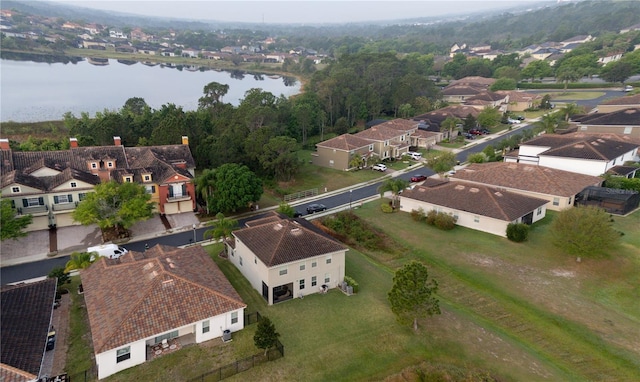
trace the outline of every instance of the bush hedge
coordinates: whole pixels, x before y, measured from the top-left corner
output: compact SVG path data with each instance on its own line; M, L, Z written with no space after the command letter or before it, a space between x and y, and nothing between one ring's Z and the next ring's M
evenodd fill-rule
M522 223L510 223L507 227L507 238L512 241L517 242L525 242L528 238L530 228L529 225Z

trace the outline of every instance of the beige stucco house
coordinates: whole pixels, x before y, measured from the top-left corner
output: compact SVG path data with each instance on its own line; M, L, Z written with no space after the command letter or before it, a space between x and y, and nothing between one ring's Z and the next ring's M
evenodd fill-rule
M546 209L558 211L575 205L575 196L590 186L600 186L604 180L599 177L521 163L491 162L492 163L472 164L459 170L448 178L452 181L459 181L491 187L541 199L547 200Z
M319 166L327 167L342 170L349 170L351 167L350 163L354 156L361 156L365 161L365 167L368 160L374 153L374 142L351 134L344 134L337 137L321 142L316 145L316 152L312 154L312 163Z
M247 227L233 232L233 240L227 240L228 258L270 305L311 294L323 292L336 287L344 280L346 247L324 234L304 219L285 219L274 213L263 218L247 223Z
M425 213L434 210L452 215L456 220L457 225L505 237L508 224L513 223L520 223L531 224L545 217L547 200L524 195L497 188L461 181L450 181L430 178L421 185L416 186L403 192L400 196L400 210L406 212L422 209Z
M538 104L542 98L540 95L518 91L512 90L509 91L505 90L496 91L496 93L503 95L508 96L507 105L507 111L519 112L527 109L532 108Z
M571 125L576 127L578 132L604 134L614 134L636 138L640 138L640 105L637 107L623 108L609 112L600 112L579 116L572 118ZM603 105L607 110L610 105L612 110L620 106L611 104L609 105ZM636 98L640 99L640 95ZM620 103L624 101L616 101Z

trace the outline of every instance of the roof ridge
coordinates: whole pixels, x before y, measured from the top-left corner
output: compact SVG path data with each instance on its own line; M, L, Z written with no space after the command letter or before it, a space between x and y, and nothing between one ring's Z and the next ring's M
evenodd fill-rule
M200 288L205 289L227 300L229 300L238 303L242 305L247 306L247 304L242 301L239 301L211 288L202 284L197 283L186 278L182 276L180 276L170 271L165 269L165 271L173 275L178 279L192 285L193 286L197 288Z
M129 310L115 326L116 328L121 326L122 323L126 321L129 317L133 316L133 313L143 300L147 298L153 288L153 282L154 278L148 283L147 292L142 294L136 303L132 304L132 309ZM108 336L105 336L103 342L100 347L100 351L113 337L115 337L118 332L119 331L115 330ZM156 261L161 269L163 268L160 261L159 257L152 257L144 260ZM130 266L139 262L137 262L127 264ZM106 262L105 263L105 269L107 269Z
M493 202L497 209L506 221L509 221L509 217L501 206L496 199L496 196L494 190L486 186L481 187L484 188L486 192ZM497 192L503 192L507 193L509 191L500 191L496 189Z
M274 259L278 249L284 239L284 235L286 231L287 230L281 229L280 231L280 235L279 239L274 247L272 252L269 257L270 263L272 263ZM282 220L272 223L271 226L278 224L282 225ZM286 221L287 220L283 219L284 220Z

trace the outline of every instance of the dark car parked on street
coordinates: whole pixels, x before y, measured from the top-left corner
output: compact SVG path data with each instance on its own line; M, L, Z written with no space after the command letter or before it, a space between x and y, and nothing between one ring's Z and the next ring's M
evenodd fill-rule
M307 213L310 214L317 212L325 211L327 208L325 205L321 204L310 204L307 208Z

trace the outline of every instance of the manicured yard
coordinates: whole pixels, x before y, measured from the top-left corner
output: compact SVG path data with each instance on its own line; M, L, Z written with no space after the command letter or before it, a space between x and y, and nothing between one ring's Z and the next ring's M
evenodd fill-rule
M380 380L407 380L400 376L420 365L424 369L444 369L460 377L485 373L498 377L501 381L556 380L577 380L630 381L640 380L640 361L636 354L639 347L640 307L637 303L640 292L640 212L615 219L616 228L626 233L621 245L609 255L576 263L574 258L563 254L550 244L548 229L554 214L534 226L528 242L517 244L501 238L459 227L447 232L414 222L407 213L381 214L378 202L371 202L356 210L359 216L384 231L397 241L401 255L370 252L365 255L351 249L347 254L346 273L360 283L360 293L349 297L334 289L325 295L311 295L269 307L232 264L218 256L220 245L206 247L248 305L247 312L259 311L273 320L285 347L285 357L239 374L228 380L295 381L357 381ZM113 376L110 380L154 380L168 376L175 380L191 378L227 362L256 352L252 338L255 329L254 324L233 335L234 342L223 345L216 340L209 344L191 347ZM442 315L420 321L420 331L414 334L409 326L399 325L390 311L386 296L392 285L392 271L410 259L419 259L428 265L431 274L439 283Z

